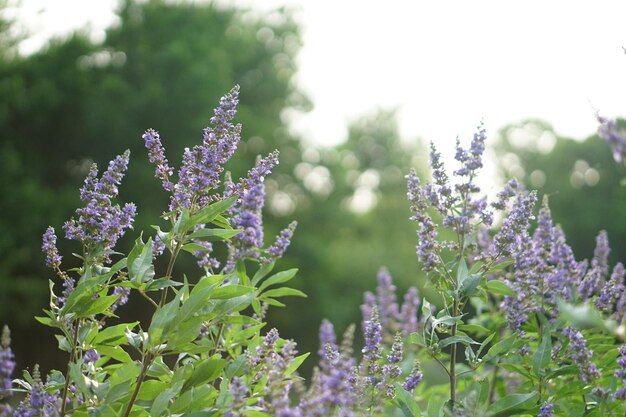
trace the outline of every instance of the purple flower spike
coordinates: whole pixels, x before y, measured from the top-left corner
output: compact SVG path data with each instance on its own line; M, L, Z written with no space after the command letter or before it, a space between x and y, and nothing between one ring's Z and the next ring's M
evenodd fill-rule
M15 357L10 347L11 341L9 328L5 325L3 328L2 334L0 340L0 398L8 397L12 395L12 376L16 366Z
M168 191L173 191L173 185L169 178L173 175L173 169L169 166L167 158L165 156L164 149L162 145L159 133L152 129L148 129L142 137L145 143L145 147L148 149L149 161L155 165L155 176L162 181L163 188Z
M269 263L273 262L282 257L291 243L291 239L297 225L297 221L292 221L287 228L283 229L277 237L275 243L266 250L267 255L270 255L263 262Z
M55 269L59 267L61 262L62 258L59 254L56 244L57 238L55 234L54 228L48 227L46 231L43 236L42 250L46 256L46 265L51 268Z
M626 400L626 345L620 346L618 351L619 355L617 361L619 368L615 371L614 376L621 379L622 387L615 392L615 397L622 400Z
M396 301L396 287L393 283L392 278L389 272L386 268L381 268L378 273L377 278L377 284L378 307L380 323L384 330L391 330L392 327L398 314L398 305Z
M220 176L224 169L224 165L233 155L240 141L241 125L233 125L231 121L235 115L238 99L239 87L236 86L220 100L220 106L214 110L214 115L211 119L212 127L208 127L204 130L203 143L191 149L187 148L184 152L182 165L178 173L179 181L175 186L170 206L170 211L179 207L190 208L193 203L202 208L211 202L209 192L217 188L220 183Z
M402 305L398 316L398 320L403 336L407 336L412 333L417 331L418 327L417 315L420 304L419 294L415 287L410 287L404 297L404 301Z
M248 176L235 185L231 183L227 185L225 197L236 195L240 196L237 202L229 211L232 216L232 228L244 230L234 237L229 244L229 259L224 271L229 272L233 270L237 260L248 258L259 258L260 250L263 246L262 209L264 205L265 194L264 179L278 163L278 151L274 151L265 158L259 160L254 168L248 172Z
M404 382L403 387L406 391L412 392L423 379L423 372L422 374L420 363L416 361L410 374Z
M552 417L553 415L554 409L554 405L546 402L544 402L540 408L540 412L539 417Z
M536 202L536 191L531 193L518 195L517 199L508 216L505 220L500 231L494 236L494 244L498 252L504 256L511 256L515 251L515 246L518 236L520 236L529 228L529 221L533 218L532 214L532 210Z
M615 120L611 120L596 114L597 120L599 122L598 135L610 145L612 149L613 157L616 162L622 162L626 153L626 140L622 134L618 130Z
M572 360L579 368L581 373L581 378L584 383L591 383L601 376L597 367L591 360L593 352L586 347L586 342L582 334L578 331L568 326L563 332L564 335L569 338L570 344L567 351L571 354Z
M98 181L97 176L97 166L93 165L81 189L81 201L85 203L85 207L76 210L77 219L71 218L64 226L67 239L79 241L91 251L100 244L104 250L103 259L109 262L109 256L118 239L125 234L125 229L131 228L136 212L135 204L129 203L122 208L118 205L112 205L111 200L118 195L118 187L128 166L130 151L123 153L110 162L108 168Z

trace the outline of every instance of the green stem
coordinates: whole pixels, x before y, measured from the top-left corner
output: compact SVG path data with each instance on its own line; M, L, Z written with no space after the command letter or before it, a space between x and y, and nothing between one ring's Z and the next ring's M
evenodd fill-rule
M180 251L182 246L181 241L178 241L173 252L171 257L167 268L165 278L171 278L172 273L175 262L178 255ZM159 307L164 305L167 298L168 290L167 286L162 293L161 298L159 303Z
M80 320L76 321L72 337L72 348L67 368L64 387L61 400L61 409L60 414L62 417L65 416L66 401L68 393L69 388L70 376L70 365L74 362L76 353L76 348L78 336L78 332L80 324Z
M132 407L137 398L142 384L147 374L148 369L154 359L154 358L150 352L143 357L142 362L142 367L139 375L137 381L136 385L126 409L122 417L128 417L132 409Z
M451 346L450 363L449 377L450 383L450 399L453 408L456 401L456 373L455 366L456 368L457 350L457 343L453 343ZM458 300L455 298L453 308L453 315L455 318L458 314ZM451 337L455 337L457 332L457 325L455 321L451 328Z

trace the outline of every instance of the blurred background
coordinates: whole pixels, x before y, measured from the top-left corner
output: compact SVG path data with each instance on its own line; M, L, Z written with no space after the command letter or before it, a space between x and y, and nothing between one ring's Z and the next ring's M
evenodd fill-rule
M626 248L626 189L620 186L626 169L613 161L609 147L596 137L595 110L611 118L626 112L626 58L620 46L626 42L620 19L626 14L626 5L601 0L588 6L530 1L514 6L495 1L467 2L370 2L240 1L75 1L0 0L0 322L10 325L19 369L40 362L43 369L62 369L66 358L55 350L55 337L32 318L47 306L48 280L56 278L46 267L40 250L42 233L49 224L62 234L61 227L79 204L78 191L92 161L102 168L116 155L130 148L131 162L119 199L137 203L139 213L134 230L150 229L169 201L154 176L140 137L148 127L160 131L171 165L178 166L183 149L198 142L221 95L238 83L242 90L237 121L244 125L243 142L228 168L237 177L245 174L257 155L280 149L281 165L267 181L268 198L264 215L268 240L295 218L299 224L292 244L279 268L301 268L294 285L308 294L308 299L289 299L286 308L270 310L269 324L297 342L301 351L317 351L317 328L324 317L334 322L338 331L359 320L363 291L374 289L376 273L383 264L391 271L401 295L410 285L424 286L415 255L415 225L410 222L403 177L412 166L423 176L428 175L426 145L432 140L450 161L456 136L467 145L479 120L485 120L489 132L487 165L481 183L485 192L493 195L507 178L515 177L549 197L554 217L562 225L578 259L592 257L597 231L608 229L613 261L624 258ZM149 315L142 300L124 307L123 315ZM59 246L67 266L76 247L60 238ZM122 251L129 246L134 232L120 242ZM191 271L189 258L181 264L181 271Z

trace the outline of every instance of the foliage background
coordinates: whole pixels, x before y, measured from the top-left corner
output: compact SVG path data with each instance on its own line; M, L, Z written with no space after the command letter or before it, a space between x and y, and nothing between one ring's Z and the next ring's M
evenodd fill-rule
M260 155L277 148L281 151L281 165L268 181L268 202L265 214L269 235L280 230L293 218L300 224L282 267L300 267L300 276L293 283L308 294L310 298L289 300L287 308L270 311L270 325L279 327L282 337L296 339L302 351L317 351L317 327L323 317L333 320L340 332L348 323L361 321L358 308L364 291L374 288L376 270L383 264L389 268L401 293L410 285L424 286L415 257L415 227L410 223L403 176L411 166L423 173L425 162L424 145L416 140L409 142L401 140L393 110L377 110L354 121L344 142L334 147L306 147L288 131L284 116L285 109L309 110L313 103L295 85L296 59L301 43L299 26L288 9L261 16L224 6L125 0L119 9L120 25L109 29L102 44L93 44L84 33L52 41L43 51L27 56L16 55L8 21L0 25L0 193L0 322L11 325L19 368L32 365L55 340L31 318L47 304L47 281L52 275L44 266L40 237L49 223L59 230L78 204L78 190L92 160L102 169L110 158L128 148L132 151L130 169L120 191L122 200L136 202L139 212L135 230L147 229L168 204L148 162L140 136L149 126L160 131L171 162L179 161L184 147L199 141L216 100L235 84L241 85L241 102L236 120L244 125L244 142L229 168L237 178ZM556 136L547 122L528 121L503 128L493 148L499 177L515 176L549 196L554 218L561 223L578 257L591 257L597 231L609 228L614 259L623 258L626 228L624 189L617 186L626 172L612 162L609 148L592 135L583 142ZM60 368L65 358L49 357L42 369ZM142 312L143 305L136 303L124 307L129 315ZM61 253L70 253L73 247L60 239Z

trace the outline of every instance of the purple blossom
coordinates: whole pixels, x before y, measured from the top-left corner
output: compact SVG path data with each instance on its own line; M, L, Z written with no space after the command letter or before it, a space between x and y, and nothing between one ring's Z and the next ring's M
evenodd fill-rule
M412 333L418 331L418 326L417 315L420 304L420 301L418 291L415 287L410 287L404 297L404 301L399 312L398 317L399 326L403 336L407 336Z
M364 338L365 345L362 352L367 360L372 361L376 361L381 358L382 350L381 346L382 340L382 327L379 318L378 308L374 305L370 319L365 322L364 331Z
M615 397L622 400L626 400L626 345L621 345L618 350L619 355L617 359L617 363L619 367L613 375L621 380L622 387L615 392Z
M606 280L608 273L608 257L610 250L606 231L601 231L596 238L596 248L594 252L594 256L591 262L591 268L580 282L578 286L578 292L582 299L583 300L587 300L598 293Z
M110 162L108 168L98 181L97 174L97 166L93 165L80 191L80 197L85 206L76 210L77 219L71 218L64 226L67 239L80 241L90 252L100 244L104 251L102 256L105 261L109 261L109 256L118 239L125 233L125 229L131 228L136 212L135 204L128 203L121 208L117 205L112 205L111 200L118 195L118 187L127 168L130 154L127 150L124 154L118 156Z
M85 364L93 364L99 360L100 359L100 355L98 353L95 349L90 349L85 352L83 356L83 360Z
M266 263L274 262L282 257L289 246L294 232L297 225L297 221L294 221L289 224L287 228L283 229L277 237L274 244L266 249L266 254L270 256L262 260Z
M15 357L10 346L11 342L9 327L5 325L3 328L2 334L0 338L0 398L8 397L12 395L12 377L16 366Z
M329 348L334 351L337 350L336 336L334 331L334 327L332 323L324 318L320 326L319 333L320 348L319 346L318 354L320 358L320 366L323 370L328 368L329 364L330 365L327 359L327 349Z
M595 300L595 304L599 309L611 314L615 309L616 304L622 294L626 291L626 287L624 284L625 269L622 263L615 264L615 266L609 280L604 283L597 298Z
M179 207L190 209L193 203L198 207L202 207L210 203L209 191L216 189L220 182L220 176L224 169L224 165L233 155L240 140L241 125L232 125L231 121L235 115L238 102L239 87L235 86L230 92L221 98L219 107L214 110L214 115L211 119L212 127L208 127L204 130L203 143L195 146L191 149L186 148L183 155L182 165L178 172L179 181L175 186L169 210L174 210Z
M225 197L230 197L237 194L239 197L235 205L229 209L233 228L242 230L242 232L231 239L229 243L229 258L225 270L229 272L233 270L237 260L248 258L257 259L260 255L260 250L263 246L262 209L264 205L265 194L264 179L278 163L278 151L274 151L265 158L259 160L254 168L249 171L247 177L240 180L237 185L229 183L226 188Z
M551 417L553 416L554 408L553 404L547 403L549 402L545 402L541 405L540 409L540 413L538 417Z
M377 308L378 308L380 324L384 332L389 331L394 332L395 321L398 315L398 305L396 301L396 287L393 283L392 277L387 269L383 267L379 271L377 275Z
M586 342L581 332L569 327L563 331L564 336L568 337L570 342L567 350L570 354L574 363L579 367L581 374L581 378L584 383L591 383L596 379L600 378L600 373L596 365L591 360L593 353L591 350L586 348Z
M412 392L423 379L423 375L419 361L415 361L414 365L411 372L404 382L403 387L406 391Z
M418 222L418 228L417 232L418 242L416 253L419 261L423 264L422 269L426 272L430 272L440 265L441 261L438 255L440 248L440 244L436 241L437 233L436 225L428 213L428 201L424 187L420 187L420 181L413 169L406 177L408 184L407 198L411 204L410 208L413 214L410 219Z
M494 237L494 244L497 251L504 256L511 256L515 251L515 247L517 240L529 226L529 221L533 218L532 211L536 201L536 192L532 192L525 194L519 194L508 216L505 220L500 230Z
M616 121L603 117L596 113L596 118L599 123L598 130L598 135L610 145L612 149L613 157L616 162L622 162L626 153L626 140L622 134L618 130Z
M114 312L118 308L124 305L128 302L129 296L131 291L130 287L116 286L113 291L113 295L119 295L119 297L111 306L109 311Z
M173 169L169 166L167 158L165 156L164 149L162 145L159 133L152 129L148 129L142 137L145 143L145 147L148 149L149 161L155 165L155 177L161 180L163 188L168 191L172 191L174 186L170 180L170 178L173 174Z
M45 387L41 379L38 365L35 365L32 375L33 379L33 383L30 391L26 398L22 401L20 403L14 414L17 417L30 417L34 416L49 417L59 416L60 401L58 391L51 393L46 392Z
M49 267L54 269L59 268L62 258L59 254L56 244L57 238L55 234L54 228L48 227L46 231L43 236L42 250L46 256L46 265Z
M242 417L245 415L242 411L246 404L246 399L249 395L249 390L242 379L238 377L233 377L230 382L229 391L233 398L229 405L229 410L225 414L226 417Z
M220 266L220 262L216 258L212 256L213 250L213 246L211 242L204 241L200 239L193 239L192 242L204 248L194 251L194 255L197 259L197 263L199 267L205 269L209 271L217 270ZM199 225L203 228L205 225Z

